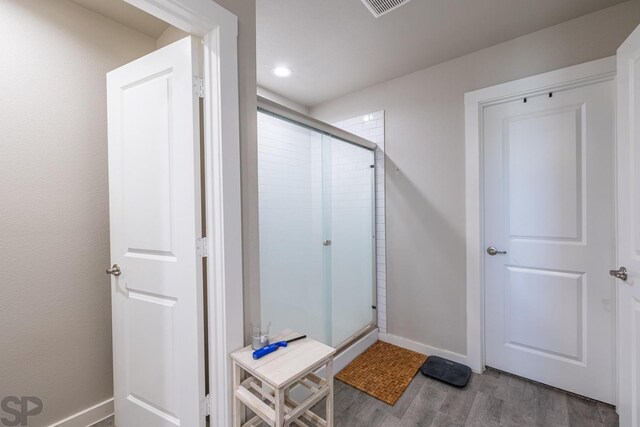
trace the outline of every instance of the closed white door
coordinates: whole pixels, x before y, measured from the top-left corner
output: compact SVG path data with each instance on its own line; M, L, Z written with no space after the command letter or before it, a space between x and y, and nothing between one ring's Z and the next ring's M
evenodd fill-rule
M640 26L629 37L618 50L617 65L617 79L618 155L617 159L618 181L618 267L624 267L627 271L627 278L619 271L620 279L616 280L618 288L618 344L619 362L618 377L619 391L617 407L622 427L640 426L640 223L640 184L638 180L640 169L640 134L637 127L640 122Z
M614 259L614 159L615 121L614 80L610 79L602 82L485 107L483 126L485 247L496 247L485 253L485 365L608 403L615 403L615 285L608 273Z
M116 425L125 427L204 426L204 417L200 417L200 407L205 392L203 293L202 260L196 252L196 239L201 238L201 204L199 158L199 99L194 93L193 80L199 69L198 42L188 37L107 74L110 206L111 260L121 272L112 281L113 348Z

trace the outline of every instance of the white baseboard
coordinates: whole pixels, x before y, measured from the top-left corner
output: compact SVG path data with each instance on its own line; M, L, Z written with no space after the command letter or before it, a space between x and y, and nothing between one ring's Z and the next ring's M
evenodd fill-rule
M49 427L88 427L113 415L114 411L114 399L112 398L77 413L65 419L50 425Z
M380 333L378 338L382 341L424 354L429 355L433 355L445 358L463 364L468 365L468 359L466 355L457 353L431 346L398 336L390 334Z
M378 340L379 331L377 328L372 331L351 345L341 353L334 358L334 374L339 372Z

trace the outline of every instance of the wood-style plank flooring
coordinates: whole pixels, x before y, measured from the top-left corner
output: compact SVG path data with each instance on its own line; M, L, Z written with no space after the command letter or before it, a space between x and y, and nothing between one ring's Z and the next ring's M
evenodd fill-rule
M334 392L335 410L335 427L417 427L466 426L523 427L531 426L552 427L603 427L618 426L618 416L611 406L587 400L490 369L481 375L474 374L468 386L463 389L458 389L417 374L403 395L394 406L388 405L336 379ZM114 427L112 418L95 425L95 427ZM313 410L324 417L324 406L322 402Z

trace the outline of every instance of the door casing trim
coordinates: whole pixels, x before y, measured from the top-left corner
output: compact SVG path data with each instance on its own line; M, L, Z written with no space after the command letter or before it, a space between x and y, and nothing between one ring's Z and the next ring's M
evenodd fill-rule
M243 293L241 215L238 60L238 24L236 16L212 0L124 0L132 5L180 29L203 39L204 53L203 61L205 93L204 100L204 133L206 226L208 237L207 273L209 378L211 401L211 425L225 426L231 424L232 400L230 352L243 346Z
M561 90L565 90L592 84L602 81L615 80L616 64L616 57L614 56L589 62L466 93L465 98L465 123L466 181L466 263L467 333L467 364L476 372L483 372L485 368L484 291L484 226L483 209L484 203L483 172L483 112L485 107L524 98Z

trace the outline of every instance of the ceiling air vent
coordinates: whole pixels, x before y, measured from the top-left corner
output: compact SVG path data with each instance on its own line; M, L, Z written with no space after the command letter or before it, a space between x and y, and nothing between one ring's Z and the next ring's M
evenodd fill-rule
M361 0L365 5L376 18L377 18L409 2L411 0Z

